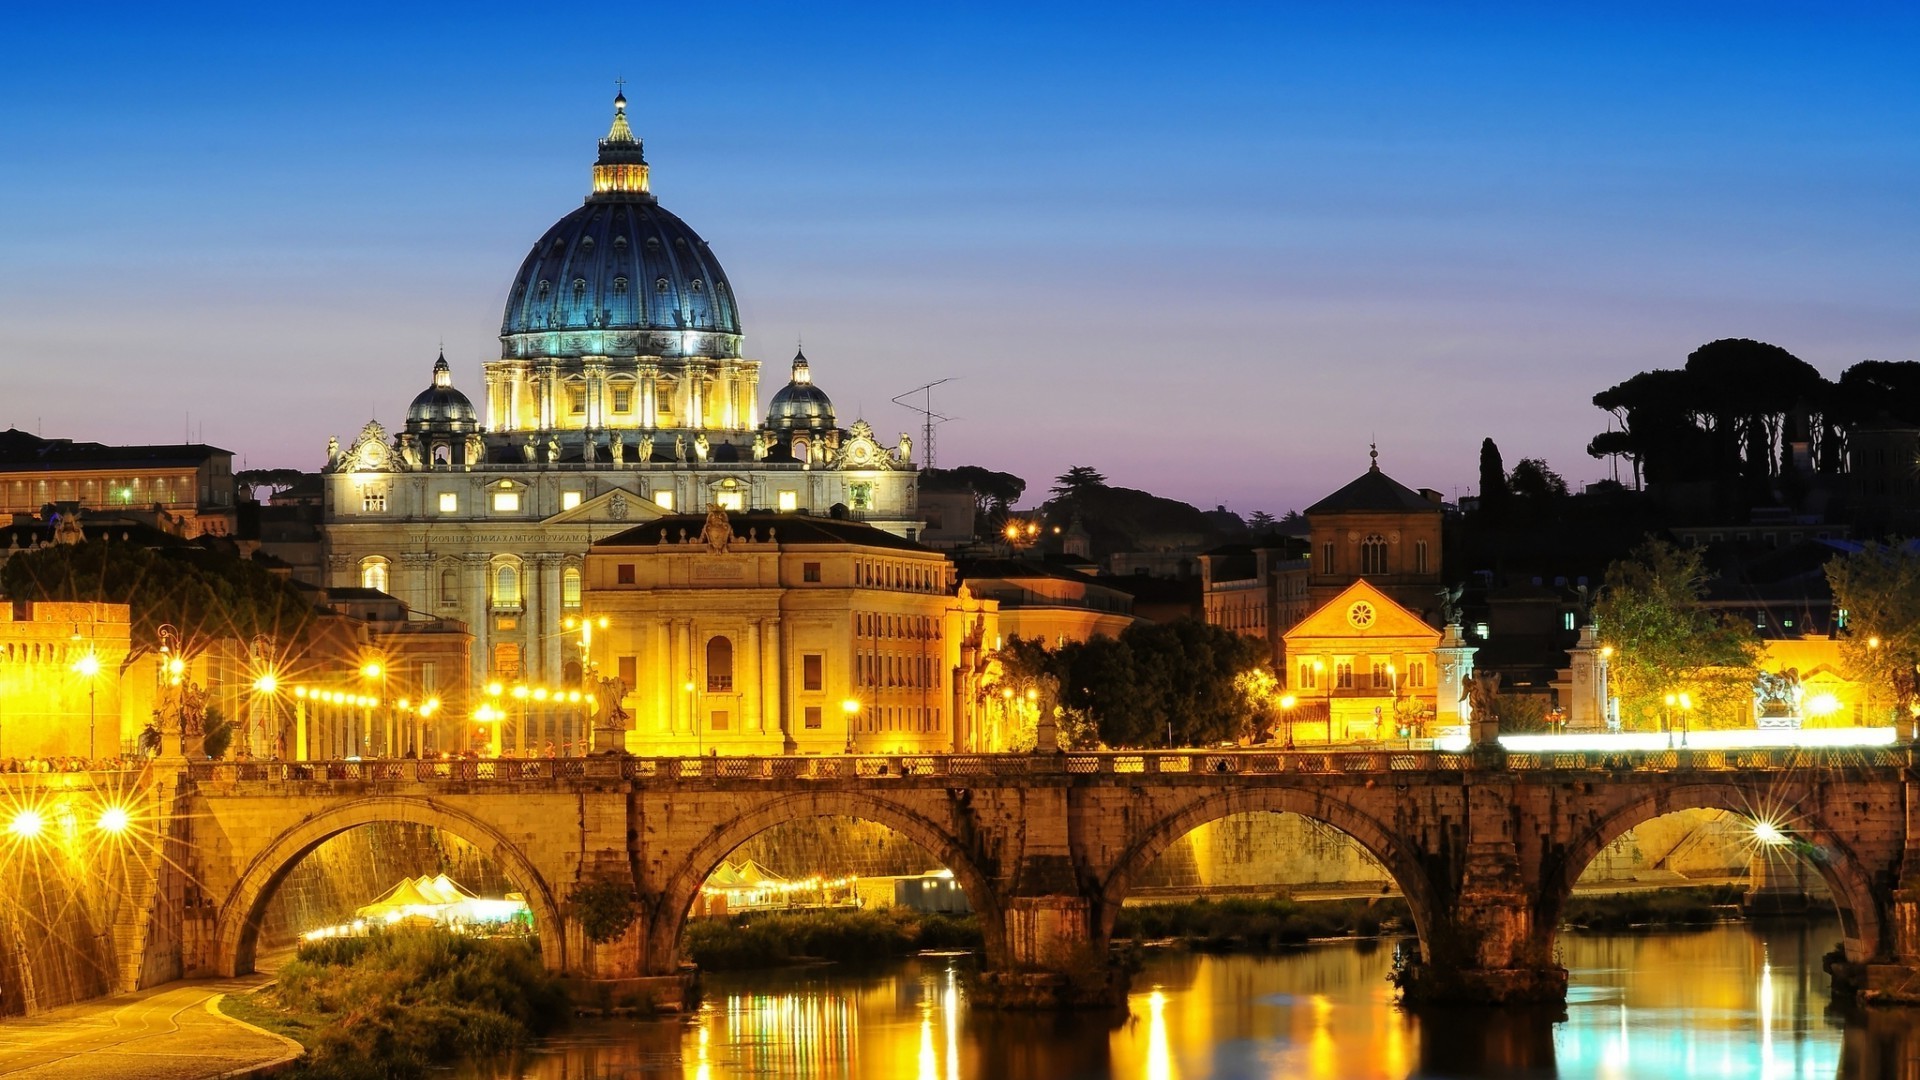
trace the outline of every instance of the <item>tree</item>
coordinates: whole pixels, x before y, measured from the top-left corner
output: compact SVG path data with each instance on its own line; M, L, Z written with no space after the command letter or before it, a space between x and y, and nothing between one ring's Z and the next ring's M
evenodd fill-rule
M1518 462L1507 478L1507 487L1513 497L1540 509L1568 496L1568 488L1564 479L1551 469L1543 458L1526 458Z
M1106 476L1090 466L1074 466L1056 478L1051 494L1055 499L1071 503L1078 503L1093 491L1103 489L1108 485Z
M1280 521L1267 511L1253 511L1247 519L1248 528L1255 533L1268 533L1276 530Z
M1509 496L1508 482L1500 451L1492 438L1487 436L1483 441L1480 451L1480 510L1490 519L1498 519L1504 512Z
M1920 631L1920 555L1912 541L1889 543L1868 542L1860 551L1828 561L1825 569L1836 609L1845 612L1850 635L1841 646L1850 677L1867 685L1870 705L1884 704L1898 716L1920 700Z
M982 514L1003 513L1019 500L1026 488L1026 480L1012 474L990 470L979 466L967 465L948 469L927 470L923 477L923 486L930 490L966 488L975 495L977 512Z
M1595 611L1602 644L1613 649L1610 681L1620 702L1623 722L1642 729L1658 729L1668 720L1702 726L1743 726L1749 719L1760 647L1746 626L1721 620L1703 606L1705 579L1701 553L1649 537L1629 558L1610 565ZM1668 694L1683 694L1693 703L1692 717L1683 717L1665 703Z
M276 493L286 490L296 485L309 474L296 469L248 469L236 471L234 477L236 488L243 498L250 499L254 497L254 489L264 486Z
M0 569L0 589L16 601L111 602L130 606L131 646L125 665L158 648L160 626L171 625L181 634L182 651L191 658L219 639L247 640L264 634L285 648L303 639L314 616L313 604L297 589L255 562L192 546L162 549L98 540L72 545L51 545L13 556Z
M1257 641L1193 619L1166 624L1144 623L1129 627L1118 639L1098 638L1064 649L1066 664L1065 702L1068 708L1085 712L1104 744L1118 748L1163 745L1204 746L1262 733L1270 703L1254 692L1260 684L1247 674L1265 667L1265 650Z

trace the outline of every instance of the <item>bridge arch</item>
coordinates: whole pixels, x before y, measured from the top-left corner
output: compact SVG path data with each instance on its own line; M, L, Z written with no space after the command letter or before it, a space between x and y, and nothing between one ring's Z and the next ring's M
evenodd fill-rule
M761 832L780 824L807 818L848 817L876 822L896 831L928 852L953 874L981 922L988 969L1002 968L1005 957L1005 920L999 896L976 857L950 831L918 811L885 797L857 791L825 790L782 795L745 809L708 833L670 872L647 934L647 971L664 974L676 970L682 933L699 889L732 852Z
M330 838L358 827L381 823L406 823L431 827L459 836L502 867L508 878L523 890L533 913L544 965L551 971L566 970L565 939L560 911L548 886L534 866L503 834L474 816L427 798L378 796L342 804L308 818L281 833L249 862L218 911L215 932L215 966L223 976L252 972L260 923L269 901L296 864Z
M1874 873L1819 815L1799 807L1813 801L1813 791L1805 785L1781 787L1728 780L1684 783L1647 793L1592 819L1557 853L1550 849L1543 861L1533 923L1542 955L1551 955L1554 938L1577 879L1605 848L1635 827L1667 814L1694 809L1720 810L1775 823L1788 835L1811 846L1813 854L1799 856L1822 876L1840 912L1847 960L1864 963L1880 950L1882 922L1872 887Z
M1116 861L1101 885L1096 923L1097 941L1107 943L1124 901L1136 879L1173 843L1203 824L1233 815L1256 813L1292 813L1328 824L1351 838L1380 863L1406 899L1424 953L1431 941L1435 906L1432 887L1415 851L1372 815L1339 797L1290 786L1236 788L1196 798L1139 833Z

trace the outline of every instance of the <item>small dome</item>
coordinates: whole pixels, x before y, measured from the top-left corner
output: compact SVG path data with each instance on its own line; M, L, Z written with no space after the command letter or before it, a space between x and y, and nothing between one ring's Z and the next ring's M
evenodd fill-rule
M812 382L808 362L802 352L797 352L793 362L791 381L771 398L767 421L768 427L783 432L797 430L822 431L834 428L833 406L826 393Z
M452 385L450 368L442 353L435 363L432 385L415 397L409 409L405 429L415 434L440 433L462 434L479 431L478 414L468 398Z

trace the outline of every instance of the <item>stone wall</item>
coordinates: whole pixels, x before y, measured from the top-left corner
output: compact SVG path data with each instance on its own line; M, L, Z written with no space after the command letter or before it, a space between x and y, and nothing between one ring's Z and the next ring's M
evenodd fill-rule
M472 844L444 830L406 822L381 822L345 831L322 843L293 867L265 908L259 941L263 950L290 945L307 929L350 922L356 909L383 895L403 878L444 874L470 891L483 896L500 896L520 890Z
M115 971L110 929L118 897L114 883L88 870L90 865L51 848L21 844L0 853L0 870L7 884L0 891L0 1016L28 1015L110 992Z

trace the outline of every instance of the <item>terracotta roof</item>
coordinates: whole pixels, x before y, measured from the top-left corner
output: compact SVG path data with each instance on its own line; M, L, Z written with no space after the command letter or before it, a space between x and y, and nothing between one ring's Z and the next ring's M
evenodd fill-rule
M1381 472L1376 464L1358 478L1305 510L1306 515L1339 512L1374 511L1441 511L1439 506Z

